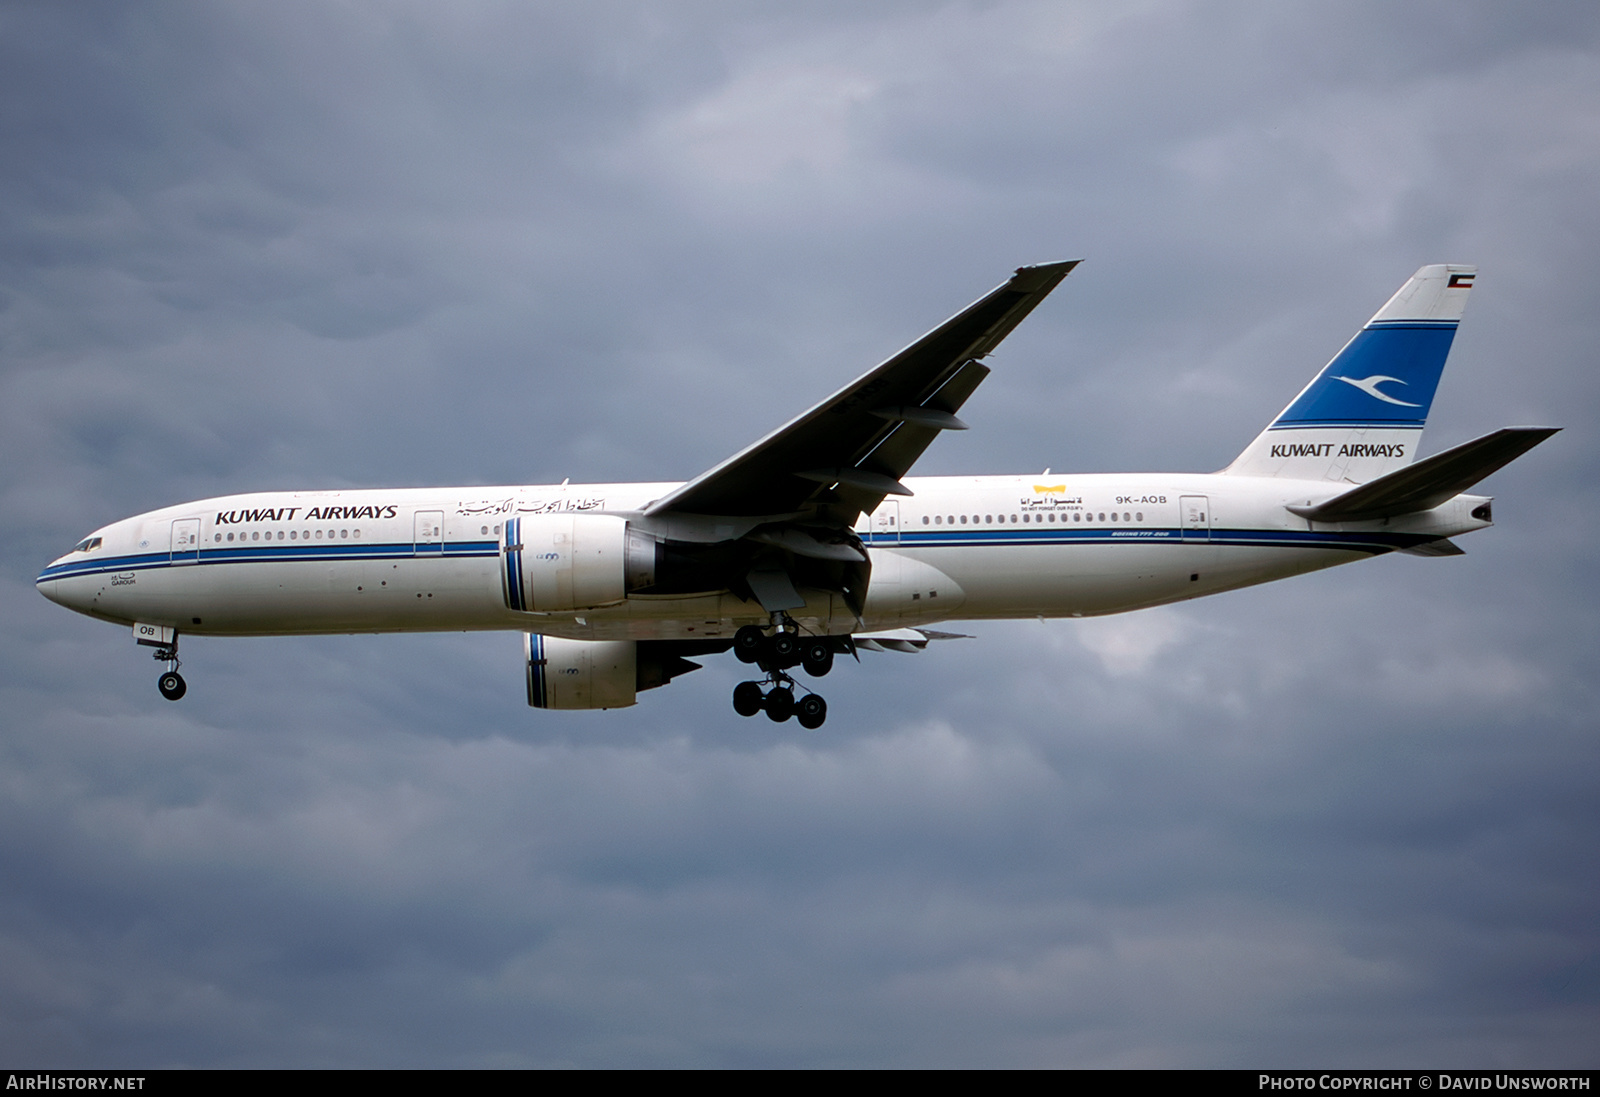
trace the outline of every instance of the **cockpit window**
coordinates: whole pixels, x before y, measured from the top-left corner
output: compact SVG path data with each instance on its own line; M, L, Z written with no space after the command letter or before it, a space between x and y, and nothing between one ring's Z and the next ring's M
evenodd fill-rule
M88 552L93 551L101 547L102 543L102 537L95 536L82 540L74 547L73 551L78 552Z

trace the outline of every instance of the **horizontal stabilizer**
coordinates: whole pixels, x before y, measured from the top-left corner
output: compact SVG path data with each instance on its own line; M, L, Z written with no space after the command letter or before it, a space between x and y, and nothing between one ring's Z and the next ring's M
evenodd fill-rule
M920 632L928 640L932 641L975 638L970 635L923 628L919 628L912 631Z
M930 629L912 628L898 628L855 634L852 638L857 648L865 650L890 650L911 653L923 650L929 641L973 638L965 634L959 634Z
M1429 510L1463 492L1559 431L1560 428L1508 427L1395 470L1321 504L1287 507L1291 512L1316 522L1337 522L1367 520Z

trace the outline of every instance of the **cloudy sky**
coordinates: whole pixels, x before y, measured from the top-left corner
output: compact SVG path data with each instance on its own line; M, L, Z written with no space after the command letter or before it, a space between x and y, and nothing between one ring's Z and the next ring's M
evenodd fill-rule
M0 1060L32 1066L1589 1066L1600 1048L1600 590L1593 576L1600 399L1600 8L1450 3L3 4L0 18ZM869 653L828 679L831 719L819 733L732 714L730 656L618 713L549 713L526 708L515 634L187 641L188 698L160 700L155 665L124 631L62 611L32 589L38 569L98 524L187 498L277 488L688 478L909 342L1029 261L1086 260L1002 348L991 377L918 472L1210 470L1225 464L1416 267L1435 261L1482 267L1424 445L1436 449L1511 423L1569 428L1488 482L1499 523L1447 561L1395 556L1172 608L1095 621L970 624L977 637L914 656Z

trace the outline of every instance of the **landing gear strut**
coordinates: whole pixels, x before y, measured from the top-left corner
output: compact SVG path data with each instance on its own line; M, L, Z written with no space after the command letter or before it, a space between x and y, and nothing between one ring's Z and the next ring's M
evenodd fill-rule
M158 678L158 689L164 698L170 701L177 701L185 695L187 686L184 678L177 672L180 664L177 652L177 640L175 634L170 646L158 647L153 654L154 659L168 664L167 670Z
M798 701L795 696L796 681L787 671L799 664L812 677L824 676L832 667L834 653L829 641L822 637L802 637L793 621L785 615L774 614L773 633L769 636L760 626L750 625L739 628L734 639L734 652L740 661L757 665L767 675L766 680L741 682L733 692L733 707L740 716L750 717L763 710L773 722L782 723L793 717L806 729L820 728L826 720L827 704L820 695L808 691Z

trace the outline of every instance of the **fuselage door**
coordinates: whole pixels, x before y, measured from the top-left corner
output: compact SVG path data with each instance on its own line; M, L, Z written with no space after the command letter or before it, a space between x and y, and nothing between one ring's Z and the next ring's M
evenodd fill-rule
M1187 540L1203 541L1210 539L1210 510L1208 497L1203 495L1184 495L1180 499L1182 539Z
M443 547L443 512L437 510L416 512L414 519L415 540L414 540L415 555L441 555Z
M200 531L200 520L196 518L175 520L172 524L170 556L172 564L189 564L198 562Z
M892 545L900 543L899 512L899 500L885 499L873 513L870 526L871 534L870 542L875 545Z

